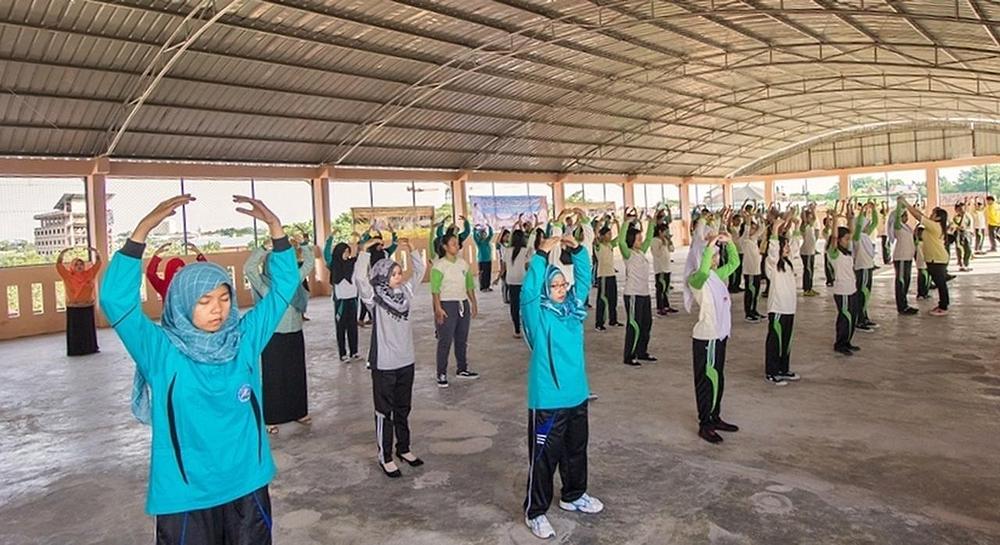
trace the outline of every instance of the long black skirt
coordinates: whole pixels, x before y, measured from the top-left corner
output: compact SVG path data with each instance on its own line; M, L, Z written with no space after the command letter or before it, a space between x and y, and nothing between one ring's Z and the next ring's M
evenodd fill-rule
M97 341L94 305L82 307L66 307L66 340L68 356L76 356L92 354L99 351Z
M264 417L267 425L276 425L300 419L308 415L305 349L303 332L299 331L294 333L274 333L262 354L262 374Z

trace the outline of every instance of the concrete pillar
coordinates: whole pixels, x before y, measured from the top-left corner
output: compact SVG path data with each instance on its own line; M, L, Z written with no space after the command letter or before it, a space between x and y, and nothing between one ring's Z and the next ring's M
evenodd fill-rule
M104 173L95 172L86 177L88 216L88 231L90 239L89 244L96 248L104 261L108 263L109 251L106 182L106 177Z
M769 205L774 202L775 198L775 181L773 177L765 177L764 182L764 197L765 203Z
M626 178L623 184L624 207L635 207L634 192L636 176L632 175Z
M570 176L566 174L561 174L551 183L553 199L553 209L556 216L557 216L563 211L565 204L565 183Z
M468 172L461 172L458 177L450 181L450 185L452 196L454 214L455 222L459 216L466 216L468 212L467 209L467 201L466 184L468 180Z
M840 198L843 200L850 198L851 193L850 186L849 177L846 172L841 171L839 174L839 182Z
M732 180L723 180L722 183L723 188L724 206L734 206L733 197L733 184Z
M325 280L329 278L329 271L323 258L322 252L325 242L331 231L330 191L329 178L325 177L318 177L310 180L311 189L316 253L316 266L314 270L314 281L310 285L310 290L313 295L330 295L330 287Z
M685 179L679 186L681 214L681 220L684 227L683 242L684 245L690 245L690 237L691 227L690 223L691 215L691 204L689 196L688 187L690 183L690 179Z
M930 166L925 169L926 174L927 196L927 208L930 209L934 207L939 206L940 192L939 188L938 171L937 167Z

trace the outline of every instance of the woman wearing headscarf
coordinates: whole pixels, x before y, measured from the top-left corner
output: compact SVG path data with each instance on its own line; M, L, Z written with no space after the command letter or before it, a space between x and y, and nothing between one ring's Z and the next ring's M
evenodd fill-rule
M535 536L544 540L556 535L546 515L553 498L553 481L557 468L561 478L562 490L559 505L562 510L594 514L603 511L602 501L588 495L587 448L589 431L588 416L589 389L586 371L583 324L587 317L586 300L592 281L592 265L590 256L573 236L545 239L531 260L522 288L521 312L526 340L532 352L528 370L527 401L529 412L528 446L529 460L528 482L524 508L525 522ZM550 264L550 255L561 244L573 258L574 284L570 286L559 267Z
M312 271L315 265L315 259L307 258L297 265L299 273L299 285L272 337L262 352L262 368L264 416L268 433L277 434L279 424L295 421L304 425L312 423L308 411L308 397L303 319L309 300L309 293L301 283ZM269 251L259 247L253 250L244 265L244 273L249 281L255 301L262 301L271 290L274 279L267 261ZM312 257L312 247L308 244L295 248L305 256Z
M169 242L160 246L149 261L146 268L146 277L150 284L160 297L164 301L170 283L178 271L186 265L185 261L179 257L173 257L166 262L162 276L159 274L159 267L162 261L161 254L172 246L173 242ZM206 262L207 258L204 255L194 244L186 243L184 247L191 248L195 253L195 260L199 262Z
M361 301L369 310L373 318L369 363L371 369L379 468L390 478L399 478L403 474L393 460L393 444L395 439L395 455L412 467L422 466L424 462L411 451L408 418L411 408L412 390L414 377L415 357L410 309L414 294L414 286L422 280L426 266L422 257L413 251L407 239L402 239L398 247L410 257L410 269L405 273L397 262L385 258L368 268L369 252L360 252L354 274ZM368 250L373 241L368 241L363 249Z
M94 312L95 290L95 279L102 266L101 257L95 248L87 248L95 258L93 264L88 267L86 262L80 258L73 259L69 268L63 264L64 256L73 248L65 248L59 254L56 260L56 269L63 281L65 292L66 318L66 334L67 356L87 355L99 352L96 333L96 325Z
M330 272L330 281L335 314L336 336L340 362L347 363L360 358L358 348L358 290L354 282L354 276L357 260L350 245L343 243L334 244L332 235L327 239L324 249L324 259Z
M141 310L142 255L148 233L179 208L195 200L188 194L167 199L142 219L122 249L116 253L101 286L101 308L136 364L136 384L132 408L147 407L142 415L152 426L151 462L146 511L156 517L156 543L270 545L272 517L267 486L276 473L263 423L260 355L299 286L295 255L277 217L259 200L235 195L234 202L250 205L236 210L267 224L275 247L269 259L273 282L268 295L241 317L235 302L235 290L229 273L217 264L201 263L189 264L177 273L169 288L160 325L153 323Z
M684 297L685 308L689 313L694 302L698 303L699 315L692 334L694 381L699 423L699 437L711 443L720 443L723 439L716 431L737 432L739 427L722 420L720 414L725 382L724 369L726 357L726 346L731 330L731 301L726 280L739 266L738 250L727 233L709 235L703 221L696 226L685 268ZM715 245L724 243L727 255L724 265L720 266L720 249Z

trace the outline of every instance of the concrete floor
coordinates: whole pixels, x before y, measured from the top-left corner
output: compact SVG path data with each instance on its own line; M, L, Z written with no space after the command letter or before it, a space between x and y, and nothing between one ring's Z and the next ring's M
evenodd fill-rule
M549 511L561 542L580 544L614 543L762 545L793 544L1000 544L1000 365L997 354L1000 257L977 261L975 273L961 275L953 286L953 313L949 318L897 317L891 304L892 281L884 267L876 282L873 316L883 326L873 335L858 334L862 355L849 360L832 353L833 313L831 298L800 299L793 348L793 369L804 377L800 383L778 389L762 381L764 326L735 321L728 364L724 416L744 428L717 447L697 439L691 372L690 316L683 314L655 321L651 348L661 361L636 369L621 365L622 330L587 334L591 386L601 395L591 409L590 492L606 501L605 513L589 517ZM386 479L376 465L369 376L362 365L336 362L329 300L313 299L306 329L312 426L285 425L272 443L280 473L272 485L277 544L513 544L537 542L522 524L520 509L526 476L525 344L511 338L508 319L497 292L483 297L481 318L474 323L472 363L483 379L438 390L433 381L433 339L427 293L416 304L419 361L412 424L415 451L429 463L397 480ZM153 523L143 512L148 456L148 430L132 419L127 407L133 367L112 331L100 331L102 354L68 361L60 335L0 343L4 362L0 369L0 541L4 544L125 544L150 542Z

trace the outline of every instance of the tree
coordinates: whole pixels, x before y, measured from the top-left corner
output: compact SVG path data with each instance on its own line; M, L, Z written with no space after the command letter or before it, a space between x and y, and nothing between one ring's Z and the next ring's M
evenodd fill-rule
M578 190L565 198L565 202L570 203L584 203L588 202L585 197L583 189Z

